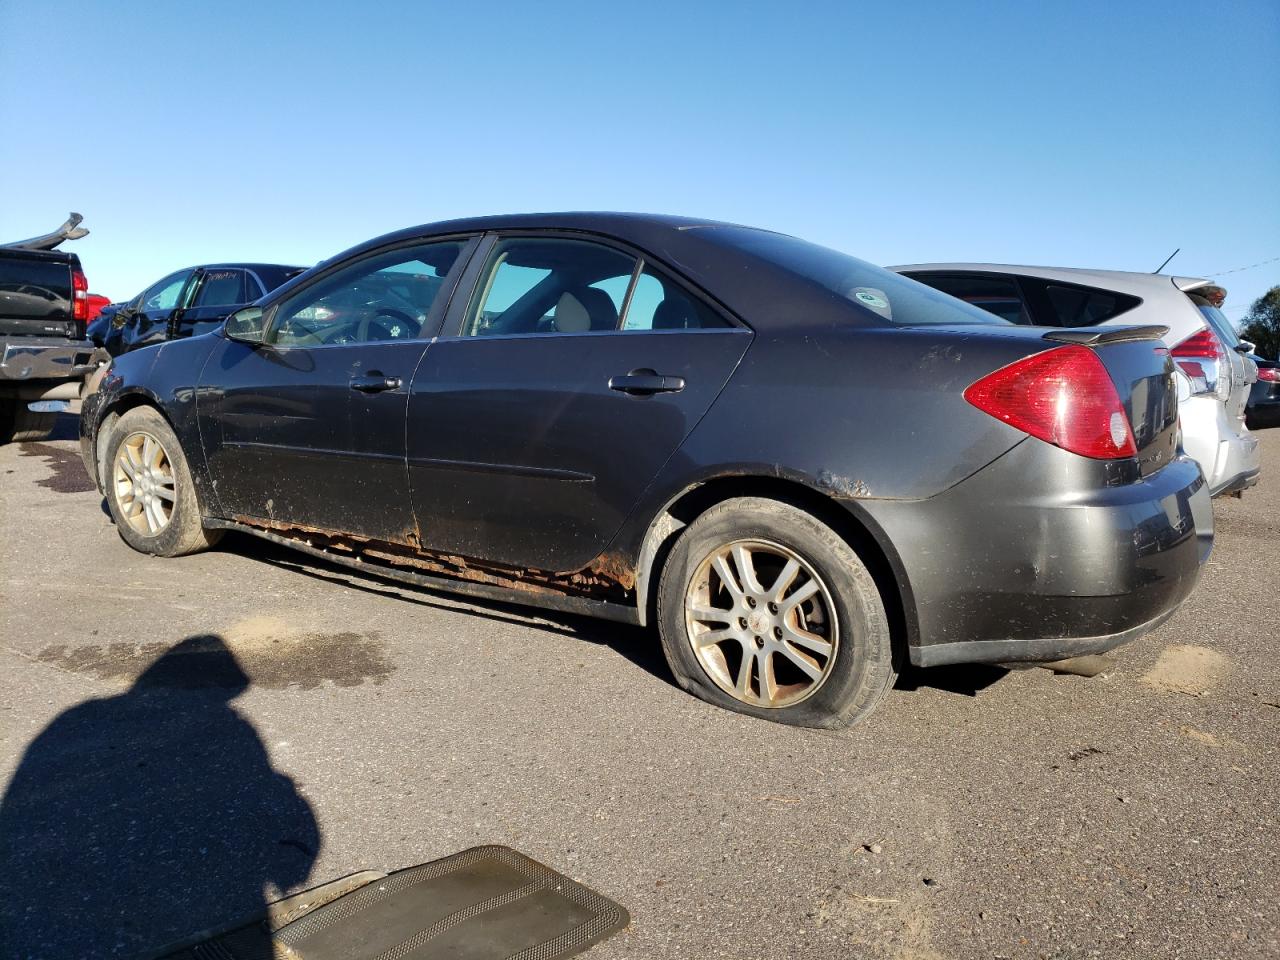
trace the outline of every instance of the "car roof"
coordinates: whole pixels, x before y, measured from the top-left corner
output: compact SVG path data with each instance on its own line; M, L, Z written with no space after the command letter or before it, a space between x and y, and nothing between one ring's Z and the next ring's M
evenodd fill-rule
M1149 294L1166 292L1171 288L1185 292L1214 284L1209 279L1147 273L1096 269L986 263L952 263L923 263L891 266L886 268L898 273L923 272L974 272L1018 274L1046 279L1054 279L1143 296Z
M201 264L191 268L208 270L225 269L245 269L256 270L260 269L279 270L303 270L307 268L298 265L252 262L227 262L220 263Z
M597 211L568 211L490 215L430 222L392 232L365 242L343 254L415 237L456 233L471 233L506 230L561 230L594 232L643 245L661 237L671 238L700 227L745 226L710 219L661 214Z

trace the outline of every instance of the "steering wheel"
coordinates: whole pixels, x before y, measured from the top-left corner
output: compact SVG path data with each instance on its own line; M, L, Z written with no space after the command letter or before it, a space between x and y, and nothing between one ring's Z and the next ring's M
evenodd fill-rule
M420 327L409 315L391 308L381 308L372 316L365 316L358 325L356 339L360 342L368 342L372 339L383 340L411 338L416 335ZM370 332L375 326L382 335L370 338ZM404 326L403 333L397 328L397 324Z

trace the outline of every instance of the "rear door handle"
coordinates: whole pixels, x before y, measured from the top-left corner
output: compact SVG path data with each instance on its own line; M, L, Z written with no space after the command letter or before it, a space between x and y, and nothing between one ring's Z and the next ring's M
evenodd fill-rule
M387 376L375 372L369 374L353 376L349 382L350 388L364 393L375 393L398 389L402 382L399 377Z
M609 389L635 396L647 396L664 392L681 392L686 384L683 377L657 374L653 369L645 368L631 371L627 374L611 377L608 383Z

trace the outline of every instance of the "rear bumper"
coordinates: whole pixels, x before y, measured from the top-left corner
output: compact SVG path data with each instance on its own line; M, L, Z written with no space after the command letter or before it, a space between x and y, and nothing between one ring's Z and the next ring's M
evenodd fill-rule
M1166 620L1191 593L1212 547L1212 515L1207 488L1197 463L1182 455L1140 483L1084 485L1081 479L1102 469L1098 464L1030 439L953 489L924 501L860 501L894 548L911 606L908 616L910 660L921 667L949 663L1053 660L1108 649L1137 638Z
M1242 489L1255 483L1260 469L1260 452L1257 438L1251 435L1240 420L1229 417L1225 404L1213 396L1196 396L1179 404L1179 415L1185 451L1200 464L1212 497Z
M94 369L98 361L94 344L89 340L71 341L48 337L2 337L0 341L0 382L40 380L68 380L80 378Z

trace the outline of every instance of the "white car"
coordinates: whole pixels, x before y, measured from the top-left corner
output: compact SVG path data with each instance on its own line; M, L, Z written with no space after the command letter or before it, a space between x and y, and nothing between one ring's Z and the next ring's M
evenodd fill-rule
M1258 442L1245 426L1245 407L1258 370L1248 355L1254 346L1241 339L1220 309L1227 292L1209 280L1130 272L972 263L937 263L896 266L888 268L1019 324L1060 327L1103 325L1160 325L1169 328L1165 338L1179 373L1179 411L1185 452L1199 462L1212 496L1239 492L1256 483L1260 469Z

